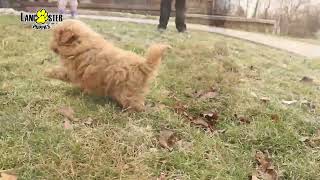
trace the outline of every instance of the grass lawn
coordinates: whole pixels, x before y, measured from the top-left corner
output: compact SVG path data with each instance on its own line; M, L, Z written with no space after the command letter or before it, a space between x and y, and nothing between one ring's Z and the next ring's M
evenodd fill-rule
M147 46L155 42L166 42L174 47L167 54L147 100L148 107L146 112L133 114L124 113L116 104L107 98L85 95L78 89L62 82L45 78L43 72L46 68L51 67L58 63L58 57L47 48L51 32L34 30L29 26L21 24L18 17L0 15L0 170L8 170L22 179L156 179L163 172L168 179L248 179L257 164L255 157L256 151L268 152L275 168L282 179L296 179L315 180L320 178L320 149L319 142L310 142L315 139L320 128L320 95L320 87L318 83L320 75L320 61L306 59L277 50L238 40L204 32L191 32L187 34L178 34L173 28L160 35L154 26L102 21L87 21L93 28L120 47L143 55ZM216 127L217 131L212 133L190 124L184 117L174 112L173 108L178 102L185 105L187 113L196 116L206 111L214 111L220 115ZM172 152L159 146L158 138L160 131L169 129L177 134L181 140L174 145ZM64 117L58 113L58 108L71 106L79 122L72 122L72 128L66 129L63 124ZM191 92L209 89L214 86L218 93L213 99L203 99L190 96ZM315 79L310 83L299 82L304 75ZM246 117L250 123L242 123L235 115ZM298 100L293 105L284 104L281 100ZM89 126L82 123L89 118L94 120ZM271 101L261 102L261 97L267 97Z

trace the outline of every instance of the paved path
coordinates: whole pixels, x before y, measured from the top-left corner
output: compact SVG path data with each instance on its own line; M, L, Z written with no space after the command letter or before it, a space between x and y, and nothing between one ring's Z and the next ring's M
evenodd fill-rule
M205 31L219 34L235 38L246 40L255 43L264 45L278 49L286 51L310 58L320 58L320 45L317 45L291 40L279 37L250 32L241 31L210 26L194 24L188 24L188 29L194 30ZM142 24L154 24L154 25L158 24L158 20L130 18L122 17L101 16L95 15L79 15L80 18L90 19L105 20L113 21L130 22ZM173 25L172 21L169 25L172 26Z

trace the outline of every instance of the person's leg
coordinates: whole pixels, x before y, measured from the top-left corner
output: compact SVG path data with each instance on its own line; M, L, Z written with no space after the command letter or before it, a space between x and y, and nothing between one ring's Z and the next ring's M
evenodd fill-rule
M176 18L175 23L176 21L176 27L179 32L183 32L186 31L186 26L185 22L186 14L185 16L186 10L186 0L176 0L175 9L176 7Z
M58 0L58 8L59 14L64 14L66 9L67 1L68 0Z
M79 0L70 0L70 6L71 12L71 16L74 17L77 15L78 1Z
M170 17L171 12L171 8L172 0L161 0L160 14L160 18L159 22L158 29L166 29L167 27L168 22Z

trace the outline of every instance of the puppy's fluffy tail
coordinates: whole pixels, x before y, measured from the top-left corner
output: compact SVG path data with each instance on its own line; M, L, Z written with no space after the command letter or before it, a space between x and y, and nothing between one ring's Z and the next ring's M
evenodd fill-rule
M171 46L164 44L155 44L151 46L150 46L148 50L147 49L146 58L146 62L142 63L140 66L140 68L144 73L149 74L150 74L156 71L158 68L161 62L161 59L166 49L171 48Z

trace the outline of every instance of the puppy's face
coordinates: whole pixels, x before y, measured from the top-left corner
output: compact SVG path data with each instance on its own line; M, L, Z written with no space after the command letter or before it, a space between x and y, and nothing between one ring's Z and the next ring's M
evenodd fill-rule
M76 49L78 44L77 42L79 38L79 37L72 29L68 28L61 28L63 27L54 29L54 36L50 46L53 51L58 54L62 56L70 56Z

